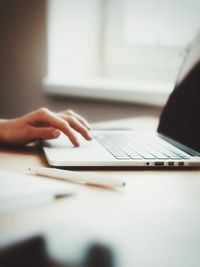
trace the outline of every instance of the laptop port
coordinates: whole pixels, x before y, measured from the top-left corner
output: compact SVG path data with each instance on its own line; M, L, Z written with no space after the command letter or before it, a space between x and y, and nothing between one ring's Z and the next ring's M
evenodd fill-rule
M179 167L180 166L184 166L184 162L178 162Z
M164 164L164 162L155 162L155 166L163 166Z
M168 162L169 167L170 166L174 166L174 162Z

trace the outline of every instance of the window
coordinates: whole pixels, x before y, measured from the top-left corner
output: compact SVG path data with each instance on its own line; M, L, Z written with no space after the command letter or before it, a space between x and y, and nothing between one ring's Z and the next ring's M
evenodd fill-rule
M154 0L150 1L144 0L48 0L48 76L45 80L46 87L48 92L117 100L132 101L161 105L165 102L168 95L173 88L177 74L189 45L193 40L200 26L199 16L200 12L200 2L196 0Z

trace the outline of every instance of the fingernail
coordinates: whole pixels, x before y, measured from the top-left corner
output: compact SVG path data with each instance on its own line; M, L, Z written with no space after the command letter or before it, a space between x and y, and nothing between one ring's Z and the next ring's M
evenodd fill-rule
M53 133L54 138L55 137L59 137L60 133L60 131L58 130L54 130Z
M87 130L91 130L92 128L90 124L86 121L85 122L85 126L89 129Z
M80 145L79 141L78 143L77 141L75 144L76 147L79 147Z
M87 126L90 131L92 128L88 123Z
M89 140L92 140L93 139L92 135L88 133Z

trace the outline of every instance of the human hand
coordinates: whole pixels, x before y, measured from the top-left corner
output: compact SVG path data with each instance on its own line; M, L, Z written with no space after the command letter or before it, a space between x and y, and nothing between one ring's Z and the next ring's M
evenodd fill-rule
M24 145L38 139L53 139L58 138L62 131L70 140L74 146L79 146L79 143L75 133L75 131L79 132L87 141L91 140L92 138L89 132L91 128L87 121L82 117L78 114L71 110L68 110L57 113L51 111L46 108L41 108L37 110L23 116L19 118L7 120L0 120L0 141L9 144L20 145Z

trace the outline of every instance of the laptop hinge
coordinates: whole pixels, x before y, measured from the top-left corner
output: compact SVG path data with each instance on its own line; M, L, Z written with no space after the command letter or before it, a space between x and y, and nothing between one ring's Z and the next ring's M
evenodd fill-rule
M200 156L200 153L199 152L188 147L184 145L177 141L176 141L169 137L160 133L158 133L159 137L160 137L171 144L182 150L192 156Z

